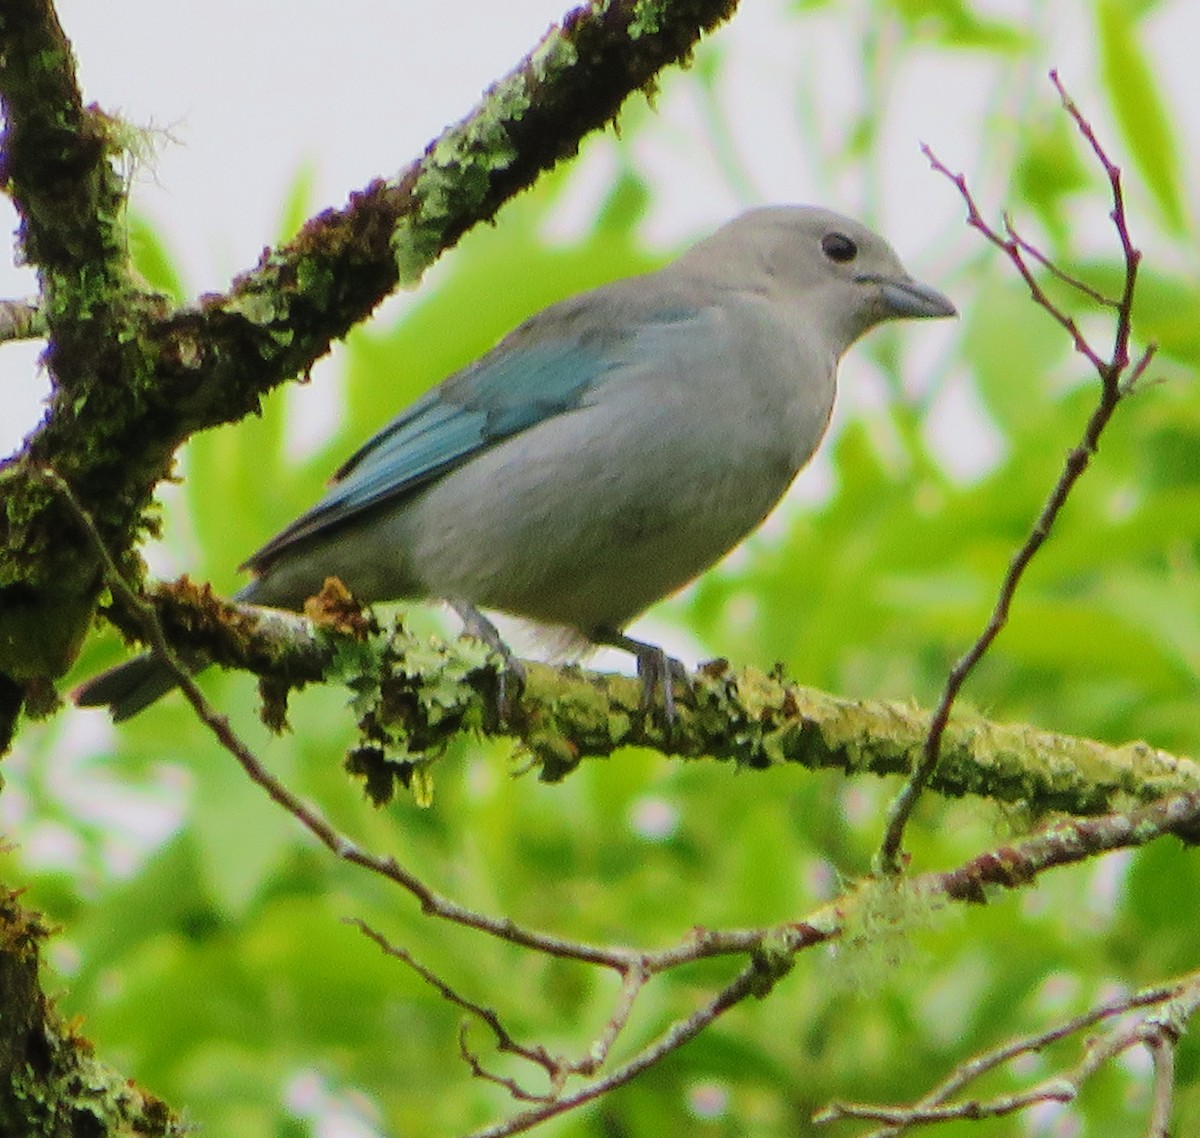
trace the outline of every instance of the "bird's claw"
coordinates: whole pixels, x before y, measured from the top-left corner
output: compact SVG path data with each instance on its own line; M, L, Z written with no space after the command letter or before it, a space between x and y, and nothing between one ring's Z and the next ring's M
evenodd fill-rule
M501 722L508 722L525 689L527 673L523 664L512 652L495 627L482 612L469 603L450 599L449 603L463 622L463 634L478 640L500 658L501 666L497 672L497 688L496 693L497 713Z
M613 630L600 630L592 637L598 642L627 651L635 657L638 676L641 682L641 707L644 713L651 711L656 705L656 689L661 688L663 711L668 728L677 723L678 715L674 687L678 682L690 695L693 689L690 675L682 663L669 655L659 646L636 640Z

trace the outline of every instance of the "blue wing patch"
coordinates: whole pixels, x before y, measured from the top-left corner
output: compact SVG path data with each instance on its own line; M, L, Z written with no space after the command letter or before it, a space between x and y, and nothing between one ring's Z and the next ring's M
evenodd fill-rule
M552 416L572 410L607 373L625 365L627 353L621 350L621 342L635 338L633 332L592 332L548 340L539 338L527 324L484 356L440 384L371 438L337 472L325 497L246 561L243 567L261 571L283 551L312 536L333 529L381 503L418 490L481 451ZM684 314L678 312L661 314L664 324L677 320Z

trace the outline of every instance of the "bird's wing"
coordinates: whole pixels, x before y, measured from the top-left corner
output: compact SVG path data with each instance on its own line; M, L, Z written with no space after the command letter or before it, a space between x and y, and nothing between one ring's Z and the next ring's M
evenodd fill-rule
M484 356L440 384L378 432L340 467L325 497L248 559L243 567L261 571L283 551L315 535L329 532L380 504L420 489L498 442L552 417L575 409L600 384L644 355L648 334L655 350L663 350L662 341L687 336L686 327L700 315L695 309L667 308L642 317L637 325L595 319L596 313L567 301L529 320Z

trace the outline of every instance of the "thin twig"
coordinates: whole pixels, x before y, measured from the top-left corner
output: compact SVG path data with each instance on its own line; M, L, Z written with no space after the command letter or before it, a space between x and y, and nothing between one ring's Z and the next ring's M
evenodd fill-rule
M1112 1000L1037 1034L1018 1037L992 1050L971 1058L958 1066L940 1083L914 1104L918 1109L943 1105L964 1086L1022 1055L1038 1052L1050 1045L1104 1021L1140 1008L1162 1004L1180 990L1181 981L1145 989L1126 997ZM898 1138L901 1128L890 1126L872 1133L866 1138Z
M1068 332L1077 350L1092 364L1100 379L1100 397L1085 426L1080 442L1068 452L1059 476L1024 542L1015 552L1004 575L991 615L976 641L951 669L931 721L919 762L892 803L876 862L877 870L891 874L900 870L903 832L922 793L937 766L951 710L965 682L1005 626L1013 599L1028 565L1046 541L1073 488L1089 464L1103 433L1121 400L1129 394L1152 360L1156 346L1147 346L1125 380L1121 380L1130 362L1129 349L1133 301L1141 255L1130 238L1118 168L1109 160L1083 116L1067 96L1055 72L1050 74L1067 110L1091 146L1109 177L1114 205L1111 215L1124 254L1125 276L1109 359L1105 359L1087 342L1074 320L1051 300L1038 283L1024 256L1028 244L1016 235L1011 223L1006 222L1007 238L985 222L963 175L951 172L927 147L923 148L934 169L954 182L966 204L969 224L1005 253L1026 283L1034 300Z
M573 1062L550 1059L543 1050L515 1043L495 1013L465 998L401 950L396 953L448 999L482 1018L509 1050L553 1071L551 1096L532 1096L515 1082L486 1071L463 1043L464 1056L476 1074L499 1084L524 1101L536 1099L536 1105L474 1137L503 1138L581 1106L622 1085L678 1049L747 995L762 995L785 970L797 952L837 937L847 916L846 898L822 907L805 920L768 928L729 930L693 929L678 945L656 952L578 944L469 911L440 896L391 859L367 855L271 776L206 701L170 647L154 609L123 579L91 520L66 483L54 472L43 468L42 475L59 492L77 518L105 568L114 595L143 621L143 636L171 669L199 716L257 783L337 856L399 884L419 899L425 912L535 950L612 969L622 975L622 989L609 1020L586 1056ZM1074 863L1104 851L1143 844L1165 833L1193 834L1200 816L1200 790L1160 800L1135 812L1076 820L978 857L952 871L915 878L906 887L956 900L977 900L988 885L1022 886L1048 868ZM688 1017L673 1024L661 1037L607 1075L564 1095L559 1093L568 1075L591 1075L602 1063L627 1022L635 1000L650 976L688 962L719 955L748 953L753 957L737 977Z
M432 987L447 1001L480 1020L491 1030L498 1050L516 1055L543 1068L551 1082L552 1091L556 1092L561 1084L563 1062L551 1056L542 1046L532 1047L519 1043L504 1025L496 1011L464 996L438 975L415 959L406 949L392 943L360 918L349 918L346 922L356 927L387 955L403 962ZM468 1048L466 1041L467 1022L464 1021L460 1036L460 1052L475 1076L501 1085L515 1098L522 1101L549 1102L553 1096L526 1091L516 1081L488 1071Z
M1016 231L1010 217L1006 214L1004 218L1005 231L1010 239L1022 253L1037 262L1053 276L1074 290L1090 298L1101 306L1119 310L1120 300L1108 296L1093 286L1067 272L1040 250Z
M604 1077L582 1087L574 1092L516 1115L497 1125L472 1133L464 1138L503 1138L527 1131L536 1125L580 1107L627 1083L694 1038L724 1013L754 993L760 978L758 964L752 961L727 985L703 1006L686 1019L675 1023L652 1044L646 1047L633 1058Z
M540 1103L552 1101L555 1095L550 1094L537 1094L527 1091L513 1078L501 1075L487 1068L468 1043L469 1021L465 1019L459 1025L458 1041L460 1057L467 1066L472 1076L486 1082L490 1082L504 1089L515 1101Z
M1147 1138L1169 1138L1169 1127L1175 1082L1175 1062L1176 1048L1175 1041L1156 1036L1147 1043L1153 1061L1154 1075L1151 1112L1147 1130Z
M940 896L959 901L983 901L988 887L1020 888L1049 869L1078 863L1106 851L1141 846L1167 833L1194 835L1200 822L1200 792L1173 796L1131 812L1069 821L1037 835L981 854L953 870L910 878L906 885L928 901ZM1169 1023L1184 1023L1200 1000L1200 972L1176 983L1134 994L1123 1003L1109 1003L1052 1030L1008 1045L967 1064L919 1105L906 1107L831 1106L829 1117L859 1117L900 1126L922 1121L1009 1114L1040 1102L1069 1100L1084 1081L1115 1055L1146 1039L1113 1035L1103 1051L1090 1050L1080 1065L1067 1075L1005 1099L947 1106L941 1101L973 1079L1017 1055L1065 1037L1096 1022L1174 997ZM745 971L711 1001L613 1073L570 1094L538 1106L468 1138L505 1138L588 1102L625 1083L688 1040L744 995ZM799 951L839 937L850 907L843 896L809 916L806 921L781 926L758 939L760 944L775 939L777 960L788 961ZM750 964L756 973L752 991L759 995L764 978L771 980L765 954ZM649 954L644 958L652 967L666 966L666 954ZM701 934L703 938L732 936L743 943L741 934ZM1159 1024L1168 1017L1159 1013L1151 1023ZM676 949L676 962L688 954Z
M613 1045L627 1024L638 997L653 973L643 962L629 968L622 977L621 988L612 1013L586 1055L571 1064L570 1073L590 1077L603 1066Z
M894 1138L913 1126L947 1121L1007 1116L1038 1104L1073 1102L1089 1079L1120 1054L1137 1046L1147 1046L1154 1062L1156 1074L1148 1138L1167 1138L1174 1078L1174 1050L1185 1025L1200 1004L1200 972L1193 972L1167 985L1160 985L1107 1003L1044 1032L1015 1040L967 1061L925 1097L911 1105L887 1106L859 1103L832 1103L813 1118L818 1124L851 1118L885 1123L885 1128L873 1132L868 1138ZM1104 1020L1130 1016L1139 1009L1150 1009L1144 1014L1124 1019L1101 1037L1085 1040L1081 1058L1073 1067L1021 1091L988 1099L971 1098L950 1104L950 1097L969 1083L1024 1054L1037 1052Z

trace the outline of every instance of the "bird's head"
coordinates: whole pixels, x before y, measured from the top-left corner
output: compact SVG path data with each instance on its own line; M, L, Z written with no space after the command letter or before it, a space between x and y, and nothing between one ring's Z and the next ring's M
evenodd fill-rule
M678 263L687 273L723 287L764 294L770 299L797 307L798 313L832 339L831 346L838 355L870 328L886 320L954 316L957 309L945 295L911 276L887 241L860 223L832 211L814 206L772 206L749 210L688 251Z

